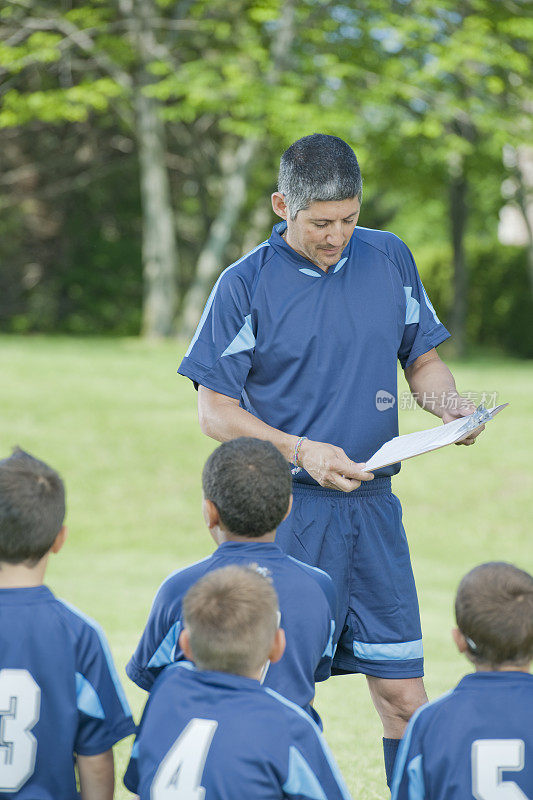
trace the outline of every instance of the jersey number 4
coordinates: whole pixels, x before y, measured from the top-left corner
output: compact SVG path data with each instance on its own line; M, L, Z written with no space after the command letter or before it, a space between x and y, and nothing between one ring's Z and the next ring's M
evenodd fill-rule
M521 771L524 766L524 741L520 739L487 739L474 741L471 748L472 766L472 792L476 800L529 800L514 781L502 781L502 771Z
M33 773L35 766L37 742L31 731L40 718L40 688L27 670L11 669L2 669L0 673L0 792L9 791L18 791Z
M200 785L207 755L218 723L213 720L194 718L188 724L165 756L158 769L151 787L151 800L204 800L206 790Z

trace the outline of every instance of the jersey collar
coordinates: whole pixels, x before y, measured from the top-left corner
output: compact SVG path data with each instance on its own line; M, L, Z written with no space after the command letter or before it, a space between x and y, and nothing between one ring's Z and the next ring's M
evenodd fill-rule
M319 278L328 278L340 271L347 261L349 257L351 244L353 238L353 234L342 253L340 258L337 264L333 265L325 272L306 258L298 253L288 245L282 235L288 227L286 221L282 220L273 227L269 243L279 255L293 267L297 268L301 273L310 277Z
M190 679L195 682L214 687L239 690L263 691L259 681L251 678L230 673L206 670L200 670L188 662L188 667L185 673L186 679ZM169 666L166 671L177 668L180 662Z
M29 587L7 588L0 588L0 604L12 605L40 603L46 600L53 600L54 596L50 589L44 585Z
M228 541L223 543L217 548L216 553L226 554L231 553L238 555L242 555L258 557L259 556L273 558L283 557L284 554L280 547L274 542L262 542L254 543L248 542Z

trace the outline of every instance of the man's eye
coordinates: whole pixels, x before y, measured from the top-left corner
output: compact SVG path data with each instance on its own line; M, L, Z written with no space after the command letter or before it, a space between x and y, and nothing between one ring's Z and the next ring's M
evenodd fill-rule
M315 226L318 228L325 228L327 225L327 223L315 223Z

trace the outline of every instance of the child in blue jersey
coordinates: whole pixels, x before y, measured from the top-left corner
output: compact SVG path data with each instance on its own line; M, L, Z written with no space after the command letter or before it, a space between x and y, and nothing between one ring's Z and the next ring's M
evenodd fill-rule
M348 791L318 727L302 709L271 689L262 687L260 682L267 663L278 663L282 656L285 642L284 632L279 627L278 600L271 581L253 569L232 565L207 574L188 591L183 601L183 626L178 645L192 663L183 661L166 668L156 681L145 709L125 779L126 786L143 800L182 800L193 797L208 800L349 800Z
M319 720L310 705L315 693L315 682L329 678L334 647L335 632L336 596L332 581L326 573L302 563L283 553L275 543L276 528L289 513L291 501L291 476L288 463L276 448L266 441L242 437L223 444L211 454L203 470L203 514L211 535L219 546L212 556L170 575L158 590L146 627L138 646L126 669L130 678L141 687L149 691L156 677L165 666L186 657L178 642L182 624L182 602L187 590L206 573L230 564L250 565L271 578L279 598L282 625L287 632L287 647L283 660L269 668L264 683L305 709Z
M474 664L476 672L465 676L453 691L419 709L412 718L401 744L396 763L392 792L392 800L527 800L533 798L533 676L529 673L533 656L533 576L510 564L493 562L478 566L466 575L460 583L455 606L457 625L452 634L458 649Z
M43 582L49 554L59 552L66 539L64 486L58 474L45 464L17 448L10 457L0 461L0 799L28 800L73 800L80 797L77 787L75 769L76 764L82 800L112 800L114 789L113 744L136 730L104 636L98 626L74 608L56 599Z

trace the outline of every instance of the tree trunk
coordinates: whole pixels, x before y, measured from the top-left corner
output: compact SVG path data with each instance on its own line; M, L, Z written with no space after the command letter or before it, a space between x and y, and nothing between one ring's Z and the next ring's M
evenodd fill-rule
M158 46L152 26L156 13L152 0L122 0L121 7L127 11L133 36L138 50L140 65L134 84L134 104L139 157L142 212L142 250L144 291L142 333L145 337L158 338L172 336L177 299L177 251L174 216L171 200L169 179L165 161L166 155L165 128L159 113L159 101L144 94L144 89L152 80L146 67L157 55Z
M187 302L184 310L180 332L184 337L189 338L196 328L208 293L223 264L223 258L246 198L247 178L249 168L258 149L259 141L254 139L247 139L242 142L235 152L232 148L224 151L221 157L223 169L223 184L220 209L210 228L207 240L198 259L195 278L187 294Z
M467 212L466 198L467 190L467 183L462 160L459 158L450 165L450 189L449 194L451 235L453 250L453 307L451 315L451 330L455 345L455 352L459 357L463 357L466 351L466 331L468 279L464 250L464 234Z
M211 226L206 243L198 258L196 275L187 295L180 332L186 338L190 337L198 322L207 296L222 267L224 254L246 199L247 181L248 172L260 144L259 139L251 138L242 142L234 155L232 147L223 153L221 157L223 180L221 195L222 200L220 211ZM285 0L281 10L278 29L274 35L270 49L272 65L266 78L268 83L275 85L281 73L287 66L290 59L291 44L294 36L294 0Z

